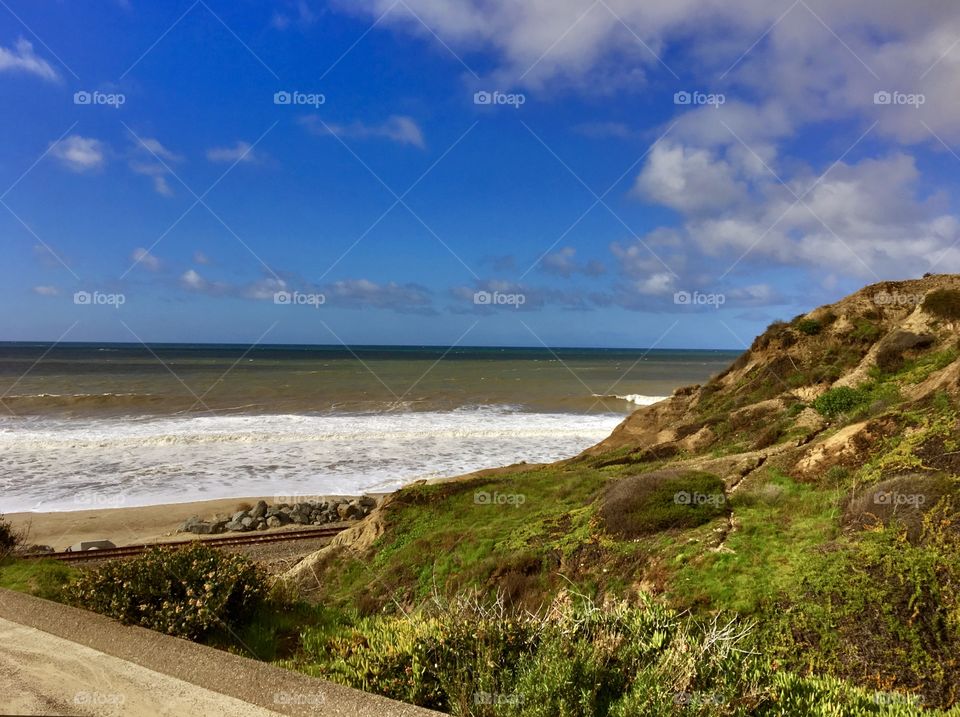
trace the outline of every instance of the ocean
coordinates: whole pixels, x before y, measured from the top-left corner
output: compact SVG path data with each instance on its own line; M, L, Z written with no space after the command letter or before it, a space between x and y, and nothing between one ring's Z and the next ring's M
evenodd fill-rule
M729 351L440 347L170 345L0 343L0 512L68 510L144 505L257 495L300 496L390 491L416 479L448 476L521 461L544 462L571 456L606 437L631 411L669 395L677 386L702 382L728 365L737 354Z

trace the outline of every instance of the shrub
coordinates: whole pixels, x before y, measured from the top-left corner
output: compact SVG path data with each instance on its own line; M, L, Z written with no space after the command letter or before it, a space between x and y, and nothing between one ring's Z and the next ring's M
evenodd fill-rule
M795 324L797 330L806 335L816 335L822 332L823 326L820 321L813 319L802 319Z
M810 678L778 670L753 648L751 626L715 618L702 623L659 605L642 593L635 604L612 602L601 605L586 598L562 593L549 607L533 612L508 610L501 599L489 604L470 597L432 605L407 615L370 617L350 629L332 634L324 629L308 629L302 638L308 663L297 664L309 673L380 694L458 715L481 717L612 717L695 715L872 715L903 716L920 714L907 695L869 692L832 678Z
M850 411L870 401L870 394L865 390L848 387L837 387L828 390L815 399L812 404L815 410L827 417L833 417Z
M599 513L604 528L609 532L624 538L632 538L664 530L696 527L727 513L724 482L718 476L701 472L688 472L656 471L622 479L611 484L604 493Z
M925 298L922 305L923 310L937 317L953 321L954 320L960 319L960 291L951 289L940 289L929 293Z
M844 525L854 529L870 529L880 527L897 527L905 531L908 540L915 543L920 539L925 518L930 511L943 508L942 502L945 498L956 497L957 489L947 477L940 475L921 475L896 476L861 490L850 497L844 515Z
M3 559L20 547L23 541L23 534L15 529L4 518L0 513L0 559Z
M263 570L243 556L224 553L199 543L180 550L156 548L129 562L112 561L83 575L68 591L68 597L74 604L115 618L124 622L195 640L204 637L216 628L234 629L244 624L263 602L270 588Z
M862 342L871 343L875 341L882 334L882 329L876 324L868 318L864 317L858 317L854 323L854 327L850 334L852 338Z

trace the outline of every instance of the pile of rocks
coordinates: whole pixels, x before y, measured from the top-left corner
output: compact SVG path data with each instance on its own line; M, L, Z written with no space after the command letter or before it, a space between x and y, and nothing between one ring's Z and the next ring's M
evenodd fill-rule
M270 506L264 501L260 501L251 509L238 511L231 516L217 516L211 520L204 520L195 515L187 519L177 531L198 534L217 534L227 532L244 532L279 527L290 524L307 525L315 525L360 519L369 514L377 503L375 497L363 496L358 498L346 499L335 499L294 503L280 503Z

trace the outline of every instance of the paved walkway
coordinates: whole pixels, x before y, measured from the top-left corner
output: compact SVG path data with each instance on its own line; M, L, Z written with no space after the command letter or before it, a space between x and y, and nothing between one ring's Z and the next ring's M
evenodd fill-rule
M141 715L266 717L270 715L313 715L319 717L435 717L437 713L383 698L142 628L122 625L108 618L71 607L0 589L0 714L75 715Z

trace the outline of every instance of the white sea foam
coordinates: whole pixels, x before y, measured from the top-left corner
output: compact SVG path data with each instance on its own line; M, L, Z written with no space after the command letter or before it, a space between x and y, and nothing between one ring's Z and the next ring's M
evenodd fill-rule
M289 415L139 418L85 420L54 418L0 420L0 453L4 469L0 475L0 511L71 510L101 506L129 506L253 495L342 494L392 490L415 479L452 475L520 461L539 462L570 456L606 437L623 417L615 415L581 415L550 413L527 413L501 408L483 408L441 412L415 412L355 415Z
M640 406L644 406L651 405L660 401L665 400L669 396L654 396L638 394L630 394L620 395L610 394L606 395L594 394L595 397L600 398L617 399L633 403Z

